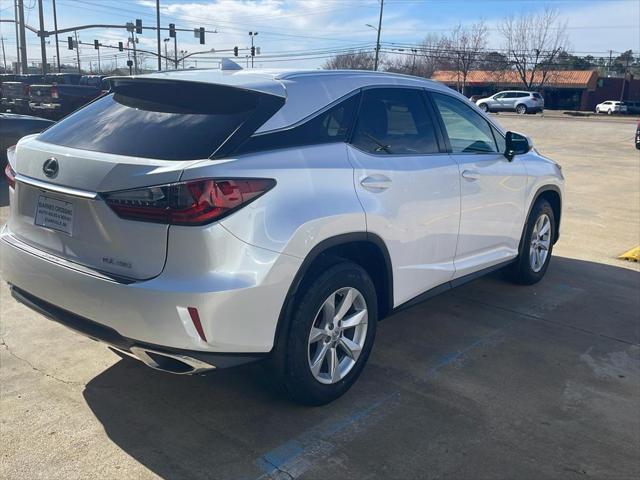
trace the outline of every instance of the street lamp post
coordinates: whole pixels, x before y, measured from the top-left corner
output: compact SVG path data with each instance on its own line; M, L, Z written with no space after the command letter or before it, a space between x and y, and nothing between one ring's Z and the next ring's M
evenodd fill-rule
M164 38L163 42L164 42L165 63L165 70L168 70L168 61L167 46L167 42L171 40L171 38Z
M251 39L251 53L252 51L251 60L251 68L254 68L254 57L253 52L255 51L254 42L254 37L258 35L259 32L254 32L250 31L249 34L249 35Z

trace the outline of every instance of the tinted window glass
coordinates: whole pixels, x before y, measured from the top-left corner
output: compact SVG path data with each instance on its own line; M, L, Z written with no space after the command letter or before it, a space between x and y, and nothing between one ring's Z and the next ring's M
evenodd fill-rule
M453 153L481 153L498 152L496 145L489 123L467 105L460 101L447 95L433 93L433 98L443 119L450 142Z
M183 160L207 158L239 127L250 117L257 107L261 94L224 86L181 82L151 83L136 81L118 83L115 93L108 94L67 117L42 134L39 139L46 142L82 149L114 154L172 160Z
M352 141L353 145L366 152L377 154L402 154L406 155L435 153L439 152L434 125L430 116L427 111L422 91L410 89L385 88L365 90Z
M535 98L540 99L541 97L542 96L538 93L534 93L531 95Z
M314 145L328 143L343 142L347 139L359 101L359 93L348 98L326 111L314 117L301 125L283 131L260 135L249 138L235 153L239 154L308 145Z

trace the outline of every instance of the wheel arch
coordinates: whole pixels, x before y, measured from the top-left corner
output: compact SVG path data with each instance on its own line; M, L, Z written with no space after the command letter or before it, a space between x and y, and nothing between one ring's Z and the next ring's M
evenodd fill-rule
M562 193L559 187L552 184L542 186L538 189L529 205L521 238L521 244L524 237L525 228L533 207L540 198L543 198L549 202L554 212L554 221L555 233L553 241L554 245L558 241L560 233L559 226L560 228L560 222L562 211Z
M289 326L288 321L297 293L304 281L313 271L322 267L325 260L331 257L338 257L355 262L366 270L373 280L377 293L379 320L390 314L393 309L393 274L391 260L386 244L379 236L368 232L354 232L339 235L325 239L312 248L303 261L289 288L279 316L275 333L273 350L277 349L285 341Z

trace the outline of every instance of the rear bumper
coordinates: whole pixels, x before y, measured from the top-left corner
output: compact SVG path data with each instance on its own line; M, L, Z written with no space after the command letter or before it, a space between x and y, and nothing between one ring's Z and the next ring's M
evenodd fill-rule
M29 102L29 107L33 110L53 111L57 111L61 109L61 104L53 103L31 102Z
M128 352L132 346L142 345L169 351L185 350L207 353L257 354L269 352L273 346L278 317L291 282L301 263L299 259L251 246L232 236L222 226L214 224L197 233L188 226L172 232L166 264L162 274L150 280L125 282L42 252L22 247L6 226L0 234L0 257L2 261L2 275L22 301L50 318ZM201 337L188 312L189 307L197 308L205 338ZM186 237L198 234L200 245Z
M244 354L230 353L218 353L170 348L146 343L125 337L113 329L87 319L42 300L12 285L11 290L12 296L19 302L46 317L92 339L103 342L116 349L149 364L149 360L143 357L140 352L153 352L168 358L181 359L183 364L191 366L194 370L177 371L180 365L159 362L150 367L175 373L199 373L203 371L230 367L262 359L267 355L263 353Z

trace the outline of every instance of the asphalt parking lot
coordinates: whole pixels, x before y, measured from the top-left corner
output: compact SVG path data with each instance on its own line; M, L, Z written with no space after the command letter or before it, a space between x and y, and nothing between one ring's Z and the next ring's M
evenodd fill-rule
M254 364L201 377L181 377L154 371L132 360L123 360L103 346L44 319L12 300L5 284L0 287L0 453L0 478L12 479L165 478L174 479L341 478L570 479L595 478L640 479L640 267L616 257L640 243L640 152L632 146L636 123L628 119L498 115L503 126L530 135L539 151L561 162L568 184L560 239L545 281L533 287L514 286L495 273L382 321L372 356L359 382L346 396L323 408L306 408L289 403L272 392L259 364ZM0 222L7 216L6 184L1 184Z

